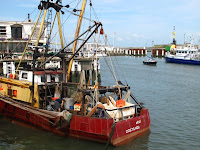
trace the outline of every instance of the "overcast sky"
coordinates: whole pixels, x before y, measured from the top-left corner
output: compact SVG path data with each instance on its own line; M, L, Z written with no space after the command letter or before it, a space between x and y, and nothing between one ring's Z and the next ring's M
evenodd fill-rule
M195 38L195 44L199 43L200 37L200 0L92 0L94 10L99 19L103 24L104 30L108 35L109 40L112 45L114 36L114 45L122 47L139 46L152 46L152 41L154 41L154 44L168 44L172 42L172 33L174 25L176 29L176 39L178 44L183 44L184 40L184 34L186 35L185 37L186 41L189 41L192 34ZM39 4L40 0L1 0L0 19L2 21L23 21L27 18L27 14L35 10ZM62 0L64 6L70 2L80 1L78 0Z

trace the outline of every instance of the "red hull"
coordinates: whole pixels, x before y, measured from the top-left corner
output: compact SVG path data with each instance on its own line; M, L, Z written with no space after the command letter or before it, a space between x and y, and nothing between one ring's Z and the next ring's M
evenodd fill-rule
M105 119L88 117L78 116L72 116L70 123L70 136L78 137L80 138L92 140L94 141L107 142L112 131L113 119ZM150 118L149 114L148 109L145 108L141 110L140 115L141 116L137 117L116 123L113 136L112 135L111 143L116 146L122 145L143 134L150 130Z
M53 115L49 114L44 111L32 107L24 104L22 104L21 106L19 102L3 100L0 97L0 115L10 118L10 119L18 121L34 127L47 130L61 135L65 135L69 132L68 131L66 127L59 126L61 125L60 121L60 117L58 116Z
M37 127L56 133L63 135L68 135L80 138L101 142L107 142L110 136L112 129L113 119L107 119L88 117L73 115L71 119L70 124L64 124L60 122L60 118L52 115L46 114L42 111L38 109L32 108L30 106L24 107L14 103L0 99L0 114L7 117L11 118L12 120L16 120L25 123L27 123L32 126ZM145 108L141 110L139 118L137 117L116 123L111 141L111 144L118 146L126 143L146 132L150 129L150 119L148 109Z

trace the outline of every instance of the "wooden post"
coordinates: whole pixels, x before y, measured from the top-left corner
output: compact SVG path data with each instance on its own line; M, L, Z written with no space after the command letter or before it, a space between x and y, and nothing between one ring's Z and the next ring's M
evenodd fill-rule
M44 108L46 111L46 107L47 97L47 82L45 82L45 97Z
M82 102L82 106L81 115L84 116L85 108L85 95L83 95Z

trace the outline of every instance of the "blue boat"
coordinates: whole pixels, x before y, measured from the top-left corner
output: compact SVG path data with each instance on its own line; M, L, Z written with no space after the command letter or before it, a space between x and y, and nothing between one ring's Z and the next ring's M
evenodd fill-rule
M193 60L179 59L167 57L165 57L166 62L171 63L184 64L196 65L200 65L200 60Z
M182 64L199 65L200 65L200 49L199 49L193 45L193 40L191 40L191 43L189 43L183 46L184 47L180 46L177 46L171 47L170 51L167 51L165 57L166 62L173 63Z

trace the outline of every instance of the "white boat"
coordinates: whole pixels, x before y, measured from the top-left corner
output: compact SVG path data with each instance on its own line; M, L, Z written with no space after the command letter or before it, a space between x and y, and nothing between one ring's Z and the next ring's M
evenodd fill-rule
M100 51L95 52L91 51L83 51L85 52L81 52L80 55L87 58L90 58L95 56L100 57L105 57L108 55L104 52Z
M157 63L158 62L151 57L147 56L148 58L148 59L143 61L143 64L148 65L156 65Z
M175 45L170 48L170 51L167 51L165 56L166 62L172 63L185 64L200 65L200 50L196 47L195 47L193 43L193 39L190 41L192 42L187 44L182 47L178 47L178 46L176 47Z
M78 54L84 57L90 58L95 56L100 57L106 57L107 55L107 48L109 48L99 43L85 43L85 44L81 50L82 51Z

